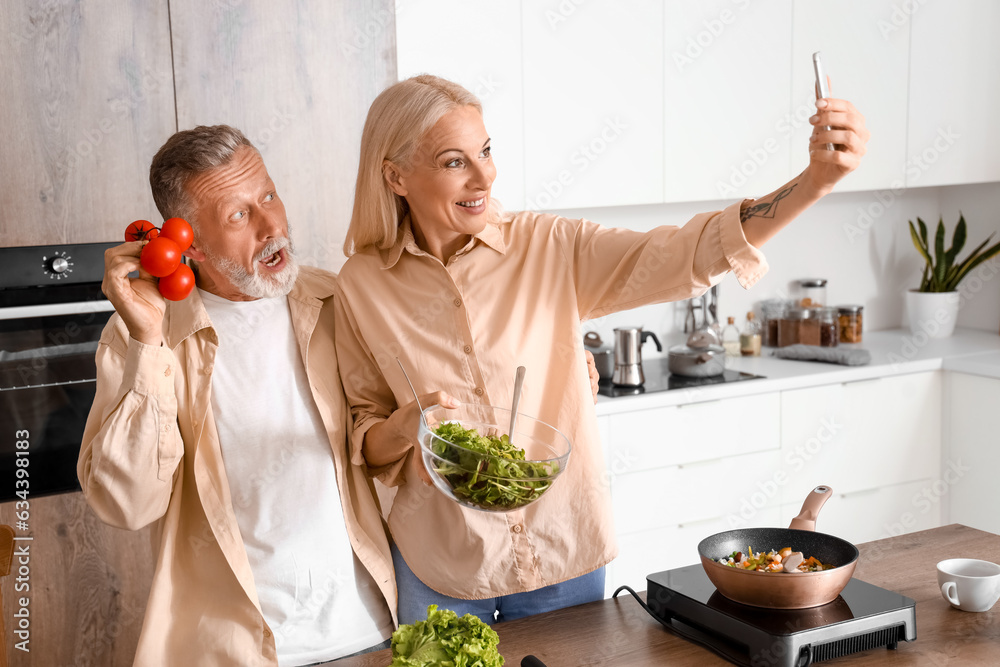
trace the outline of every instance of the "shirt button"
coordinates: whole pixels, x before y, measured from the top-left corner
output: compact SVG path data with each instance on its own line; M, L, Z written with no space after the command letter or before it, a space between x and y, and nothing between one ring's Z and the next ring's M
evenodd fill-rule
M201 371L203 375L210 375L212 371L212 367L209 366L204 368Z
M523 529L521 525L518 524L513 526L513 532L519 534L521 533Z
M172 371L170 367L167 367L164 372L164 374L167 378L168 377L171 375Z
M271 631L270 633L269 629L265 628L264 631L264 637L269 638L271 637Z
M481 396L485 393L484 392L483 388L479 387L478 386L475 390L476 395Z
M455 307L461 307L462 303L462 301L460 298L456 298L453 303L454 303Z
M463 347L465 353L471 353L472 349L473 348L469 345L467 345Z

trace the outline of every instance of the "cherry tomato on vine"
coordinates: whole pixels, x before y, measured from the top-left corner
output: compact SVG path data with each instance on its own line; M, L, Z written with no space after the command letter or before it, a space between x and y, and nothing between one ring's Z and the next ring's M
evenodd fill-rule
M160 231L160 235L174 241L178 246L182 252L186 251L191 245L193 241L193 230L190 224L182 218L175 217L166 220L163 224Z
M161 295L166 299L172 301L179 301L185 299L191 292L195 285L195 277L190 267L182 263L178 267L174 272L158 280L158 288Z
M125 241L133 241L156 238L160 233L158 229L149 221L145 220L136 220L127 227L125 234Z
M174 272L181 263L182 255L178 245L173 241L162 236L154 239L144 246L141 252L140 261L141 267L154 276L162 278Z

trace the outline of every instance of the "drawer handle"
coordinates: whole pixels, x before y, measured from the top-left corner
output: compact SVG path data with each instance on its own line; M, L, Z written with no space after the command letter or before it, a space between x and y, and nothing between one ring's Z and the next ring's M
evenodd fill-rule
M679 409L688 408L713 404L722 402L722 399L713 399L704 401L678 404L676 407Z
M880 382L884 378L880 377L871 378L851 381L841 383L843 386L864 384Z
M709 518L682 523L677 524L676 528L681 529L707 523L720 521L723 517L713 517Z
M839 494L841 498L845 498L862 495L866 495L876 493L880 491L880 488L869 489L861 490Z
M682 464L679 464L676 466L678 470L682 470L686 468L699 468L707 466L712 464L716 464L725 459L722 458L699 461L690 462Z

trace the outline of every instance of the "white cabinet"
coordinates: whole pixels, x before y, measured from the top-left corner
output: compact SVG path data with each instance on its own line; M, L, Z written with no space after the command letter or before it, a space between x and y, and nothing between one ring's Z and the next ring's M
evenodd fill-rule
M1000 22L1000 4L989 0L967 0L953 3L894 3L888 26L900 26L897 31L911 30L907 186L929 186L998 181L1000 177L1000 124L996 123L995 110L1000 103L1000 90L997 63L1000 59L1000 42L995 38Z
M613 414L598 420L606 452L620 556L608 568L607 595L620 584L645 587L645 576L651 573L697 562L697 542L711 534L739 527L775 525L780 515L778 485L772 476L779 463L779 394L767 394Z
M941 504L934 496L934 480L925 479L901 484L890 485L849 493L835 493L822 509L816 524L817 531L837 536L853 543L865 542L941 526ZM780 525L786 526L800 513L802 502L785 504L781 508Z
M812 52L820 51L832 84L831 97L850 100L864 116L872 137L861 166L837 185L837 192L899 188L904 185L904 165L907 146L907 95L909 71L909 30L907 26L895 27L887 21L892 9L887 4L865 0L842 0L834 4L797 0L794 6L794 22L792 28L792 117L795 129L792 141L794 163L801 169L808 160L806 149L812 128L807 119L816 112Z
M402 79L422 73L434 74L457 82L475 94L482 102L485 125L490 136L497 173L492 194L509 210L524 209L524 145L521 24L520 15L506 4L479 0L408 0L398 3L396 18L398 77Z
M667 3L664 25L664 201L694 201L759 197L779 187L792 176L791 159L795 154L798 171L808 162L804 141L795 146L790 143L792 124L788 113L792 109L790 72L792 11L790 0L777 0L765 3L734 2L730 0L687 0Z
M532 209L549 209L663 202L664 143L663 138L663 3L656 0L636 0L626 3L609 0L590 0L586 2L539 3L522 2L523 37L525 181L526 206Z
M947 498L950 506L948 523L959 523L994 533L1000 533L1000 516L997 487L1000 476L1000 380L951 372L949 394L950 426L941 480L934 490L936 495Z
M940 372L926 372L782 392L782 469L788 473L789 483L782 488L782 524L787 524L798 512L809 490L822 483L833 487L835 495L824 505L817 528L856 543L941 526L942 508L940 497L930 497L940 476L942 392Z

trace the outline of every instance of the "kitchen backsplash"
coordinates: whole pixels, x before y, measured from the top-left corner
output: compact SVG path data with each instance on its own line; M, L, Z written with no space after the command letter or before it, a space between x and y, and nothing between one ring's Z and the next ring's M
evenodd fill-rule
M970 243L1000 232L1000 183L991 183L930 188L913 188L896 193L885 191L831 194L793 222L763 248L771 269L751 290L744 290L730 273L720 285L718 316L724 326L727 316L734 316L739 324L751 308L759 312L760 300L793 295L797 279L812 277L827 278L830 304L854 303L865 306L865 330L877 330L905 327L904 292L918 284L922 264L909 237L907 221L919 216L930 224L943 215L947 229L952 229L961 210L968 224ZM609 226L623 226L644 231L661 224L683 224L695 214L732 203L717 202L563 210L562 215L585 218ZM964 300L959 316L959 326L997 332L1000 327L1000 257L982 265L962 286ZM583 323L585 331L594 330L610 343L613 327L639 325L662 336L682 332L685 307L682 303L647 306ZM644 345L643 356L657 356L655 345Z

